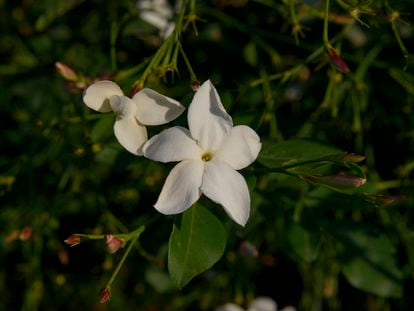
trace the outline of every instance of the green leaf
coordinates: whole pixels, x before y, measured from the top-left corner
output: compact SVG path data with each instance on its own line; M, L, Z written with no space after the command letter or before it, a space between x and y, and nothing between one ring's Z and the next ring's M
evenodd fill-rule
M396 256L396 248L384 234L379 234L373 228L366 224L357 225L343 224L337 224L335 228L331 227L332 232L340 243L342 255L342 262L343 272L348 281L357 288L384 297L401 297L403 292L402 276L402 272L398 264Z
M319 252L320 246L320 235L309 231L297 224L293 223L287 228L286 234L287 240L295 254L306 262L310 262L314 261L317 257Z
M264 141L262 145L262 150L258 158L258 162L270 168L282 168L286 166L297 164L304 162L316 160L329 156L335 155L341 152L341 150L335 147L326 145L318 142L302 139L295 139L293 140L289 140L279 143L273 143Z
M224 227L214 214L199 204L197 203L181 215L181 224L174 224L172 233L169 242L169 247L168 266L170 275L178 288L182 288L193 278L213 266L222 256L225 250L226 236Z
M402 297L403 289L402 281L389 276L387 269L388 267L384 270L380 266L376 266L362 258L354 258L343 266L343 272L347 280L355 287L368 292L384 297L391 297L398 298ZM388 258L384 257L383 260L384 260L383 264L388 265ZM394 271L399 273L401 271Z

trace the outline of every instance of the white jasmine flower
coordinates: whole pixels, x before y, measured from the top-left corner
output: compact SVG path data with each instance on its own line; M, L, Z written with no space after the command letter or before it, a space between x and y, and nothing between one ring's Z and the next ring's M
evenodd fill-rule
M195 203L203 193L212 200L221 205L232 219L243 227L249 218L250 210L250 197L247 185L242 175L236 171L245 168L256 159L261 148L260 138L250 127L241 125L233 127L232 119L225 110L217 92L212 83L208 80L198 89L188 110L188 120L189 130L182 127L175 127L167 129L151 138L143 147L144 156L150 159L163 162L181 161L172 170L167 178L157 202L154 207L163 214L175 214L183 212Z
M214 310L216 311L245 311L244 309L237 305L232 303L226 303L226 304L219 307Z
M167 0L138 0L136 4L140 12L140 18L153 26L159 30L160 37L167 38L171 34L175 27L175 24L172 20L174 13L173 9ZM176 8L181 7L181 1L176 1Z
M83 97L84 103L90 108L99 112L107 112L112 111L116 113L117 117L114 126L114 132L117 139L122 146L131 153L138 155L142 155L142 146L148 139L147 134L146 125L159 125L167 123L178 117L185 109L180 103L175 100L160 94L153 90L145 88L136 93L131 99L123 94L123 92L117 84L111 81L103 80L105 81L99 81L89 86L85 91Z
M278 309L277 304L272 298L261 296L263 297L258 297L253 300L250 304L247 310L248 311L277 311ZM219 307L214 310L216 311L244 311L244 309L239 306L232 303L226 303L226 304ZM292 306L288 306L284 308L279 311L297 311L295 310L297 309Z
M269 297L258 297L252 301L247 311L277 311L277 305L275 301Z

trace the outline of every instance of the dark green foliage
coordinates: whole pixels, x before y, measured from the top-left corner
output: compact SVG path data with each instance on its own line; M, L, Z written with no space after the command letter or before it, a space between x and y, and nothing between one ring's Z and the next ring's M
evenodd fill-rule
M372 311L413 310L414 258L414 117L413 30L409 13L414 9L414 1L330 1L328 43L323 41L325 1L218 0L212 1L182 1L187 6L177 41L171 40L170 49L161 50L164 41L156 28L141 19L135 1L28 0L24 1L0 1L0 123L1 129L0 152L0 290L2 294L1 310L209 310L227 302L236 302L244 307L255 297L265 295L275 298L280 308L292 304L300 310L368 310ZM211 78L235 124L247 124L259 133L264 147L256 163L240 172L247 178L251 196L251 216L245 228L236 225L219 206L204 198L183 215L163 216L152 207L172 166L131 155L119 145L113 134L114 115L94 112L82 103L82 93L87 84L97 79L114 79L127 95L134 85L149 87L174 98L188 106L194 93L190 87L195 74L201 82ZM105 305L99 304L99 296L126 249L110 254L103 239L81 241L80 246L70 247L62 241L74 233L100 235L131 232L142 225L146 228L132 249L111 287L112 299ZM77 81L67 81L56 72L55 65L59 60L77 72ZM350 73L342 73L337 56L349 66ZM164 51L150 71L145 70L160 50ZM183 231L194 234L199 243L189 242ZM186 112L173 125L186 125ZM165 126L148 128L150 135L160 132ZM196 14L197 36L191 24L192 13ZM359 188L353 186L366 177L367 182ZM191 214L199 224L188 225ZM176 247L178 242L187 244L184 250ZM188 259L189 265L180 266L180 261ZM329 53L329 43L337 54Z

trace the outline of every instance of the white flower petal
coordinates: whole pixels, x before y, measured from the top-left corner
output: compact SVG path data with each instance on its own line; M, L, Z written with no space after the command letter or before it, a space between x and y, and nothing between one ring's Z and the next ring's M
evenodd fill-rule
M199 198L201 194L200 188L204 169L204 163L200 160L186 160L179 163L172 169L165 182L159 197L154 207L160 212L164 214L177 214L183 212L194 204Z
M196 143L190 136L189 132L186 128L180 127L173 127L163 131L159 134L154 136L144 145L143 150L144 156L155 161L166 162L182 161L188 159L197 159L201 161L202 151Z
M167 19L162 15L156 12L151 11L147 11L145 12L141 12L140 14L140 18L158 29L162 30L166 27L168 23L168 19Z
M142 147L147 140L147 131L145 127L138 122L134 116L123 118L117 117L114 126L114 132L116 137L121 145L127 150L132 153L136 155L142 155Z
M179 116L185 109L179 102L173 99L160 94L152 89L144 88L133 96L132 100L137 104L137 108L136 116L139 121L143 124L148 125L159 125L167 123L173 120Z
M232 127L232 120L225 110L218 94L212 83L208 80L202 84L196 93L190 106L188 112L188 122L190 131L192 136L205 151L215 151L220 145L225 137Z
M221 147L214 155L219 159L225 162L235 169L238 170L246 167L255 161L261 149L260 137L250 127L241 125L233 128L228 136L224 140Z
M135 102L134 102L129 98L125 96L123 96L113 95L110 99L110 105L112 109L120 118L131 117L135 114L137 110L137 106Z
M215 202L223 206L223 207L228 214L234 221L243 226L245 225L249 217L250 209L250 197L248 188L243 176L224 162L213 160L212 161L206 162L201 191L208 197Z
M248 309L248 311L277 311L277 305L275 301L269 297L257 297L257 298L253 300Z
M214 310L216 311L246 311L241 307L232 303L226 303L226 304L219 307Z
M111 81L104 80L100 81L94 83L87 88L84 93L83 98L84 103L90 108L97 111L102 112L107 112L111 111L111 107L109 102L110 98L114 95L122 96L123 94L122 90L117 84Z

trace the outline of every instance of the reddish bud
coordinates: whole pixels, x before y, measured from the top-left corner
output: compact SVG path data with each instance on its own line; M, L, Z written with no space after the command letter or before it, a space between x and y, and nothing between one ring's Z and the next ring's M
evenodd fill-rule
M242 241L239 246L239 249L240 253L247 257L255 257L255 258L259 256L259 253L255 245L254 245L247 241Z
M29 239L32 235L32 228L29 226L25 226L21 231L19 237L20 240L25 241Z
M72 247L80 244L81 243L81 239L79 235L77 234L72 234L72 235L68 237L68 238L64 240L64 242Z
M118 238L113 236L112 234L108 234L105 236L106 244L110 253L112 254L119 250L119 248L123 247L124 243L122 240Z
M65 64L61 62L56 62L55 65L55 67L58 73L65 79L69 81L76 81L78 80L78 76L76 72L71 68Z
M130 91L128 95L132 98L135 94L142 90L142 87L139 85L134 85Z
M201 84L198 80L195 80L191 82L191 87L193 91L196 91L200 88Z
M101 293L99 297L100 303L105 303L110 300L111 296L110 288L108 287L106 287Z
M349 67L345 61L333 48L329 48L328 51L328 55L331 61L331 62L337 70L345 74L349 73L350 72L350 68Z
M366 179L354 176L343 175L321 176L305 175L307 176L302 176L305 180L325 185L334 187L340 189L356 188L361 186L366 183Z

